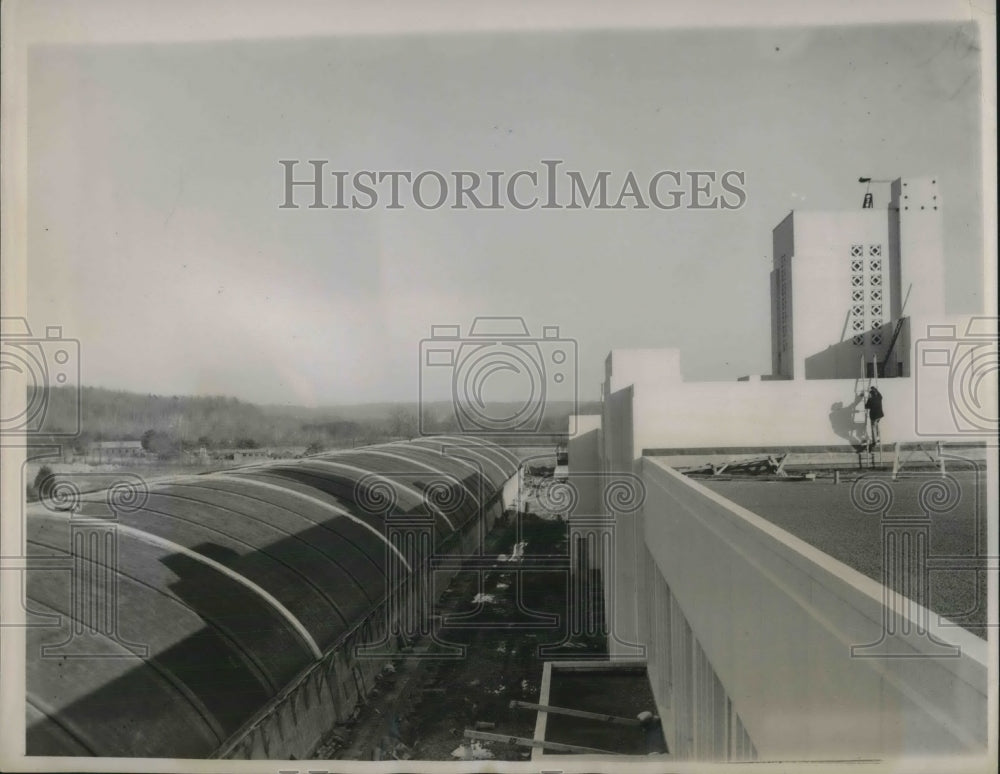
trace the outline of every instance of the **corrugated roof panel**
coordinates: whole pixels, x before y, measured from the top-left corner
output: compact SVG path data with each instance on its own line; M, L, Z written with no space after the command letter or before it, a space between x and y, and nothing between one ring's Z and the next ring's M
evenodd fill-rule
M339 604L344 610L351 610L356 614L359 609L367 609L379 599L380 595L373 592L372 584L377 588L382 575L381 562L374 562L338 527L343 518L329 518L320 522L293 508L292 503L278 504L271 491L262 491L237 480L206 477L200 480L170 484L164 489L172 495L192 497L206 503L237 510L251 518L269 523L289 535L293 535L318 552L343 575L334 579L334 586L341 590Z
M71 530L85 519L104 518L117 550L90 564L116 561L118 632L121 639L149 647L147 656L139 658L106 633L93 639L118 658L40 658L40 647L67 639L69 615L99 608L104 591L90 589L82 607L72 605L69 570L29 570L27 603L32 610L63 615L64 626L28 629L28 754L92 754L108 756L205 757L236 731L319 656L375 610L385 599L388 558L406 559L386 537L386 515L423 514L433 519L437 543L478 515L516 469L506 452L496 452L480 441L435 438L409 444L397 443L156 482L136 508L110 513L101 493L88 494L76 514L46 512L39 503L28 507L28 538L32 554L69 556Z
M208 485L254 497L283 509L287 508L314 522L322 524L324 528L343 536L346 541L376 567L380 576L384 575L385 544L381 521L368 514L357 515L352 512L353 504L350 500L341 500L315 486L280 474L277 468L238 469L198 480Z
M450 438L431 437L412 440L413 445L434 450L438 454L462 459L481 468L483 472L498 489L516 472L517 466L506 451L499 451L492 445L486 445L468 438Z
M144 604L165 616L183 616L188 614L167 603L173 599L200 620L216 630L248 672L270 694L291 679L309 659L309 652L295 632L275 609L251 589L220 573L208 564L175 552L132 533L121 533L116 536L118 574L142 584L166 599L151 598ZM38 514L31 519L29 545L35 547L35 555L59 555L69 544L69 518L59 515ZM66 607L68 571L29 572L29 594L56 607ZM136 617L122 602L119 619L125 633L137 637L142 633L129 632L127 627L135 627Z
M29 695L26 703L25 726L27 730L26 746L27 754L31 755L33 750L43 751L46 755L85 757L98 754L86 745L85 741L79 739L68 729L59 724L56 719L58 713L50 707L43 709L35 705Z
M381 524L385 516L391 514L415 514L433 515L438 529L443 536L454 530L454 525L445 513L428 508L419 490L410 482L404 481L380 471L362 469L346 460L331 458L308 458L295 465L284 465L273 468L274 472L308 483L352 504L351 511L361 518L370 518Z
M350 464L370 470L417 492L425 509L431 511L439 509L455 529L477 514L480 508L480 503L461 478L443 469L435 470L419 460L391 452L381 453L378 446L369 451L361 450L345 455L326 458L332 462L346 459Z
M412 446L407 447L404 454L397 448L384 446L365 449L367 456L384 459L392 460L395 465L409 465L427 481L433 481L449 485L454 484L462 487L471 499L471 504L476 508L480 507L495 491L494 487L474 469L463 465L456 460L415 453Z
M475 491L484 493L488 500L502 489L502 482L498 483L496 472L492 466L479 457L468 454L456 447L440 447L435 444L419 445L410 442L409 444L392 444L376 448L404 454L433 466L438 466L456 477L468 482Z
M101 659L50 655L43 658L38 655L44 645L56 645L66 639L65 629L31 628L27 630L27 680L29 701L55 719L55 723L98 754L105 755L111 751L124 756L153 755L195 757L219 743L219 735L172 676L156 666L154 659L142 660L109 639L101 638L100 651L105 654ZM157 594L147 589L145 594L129 588L129 581L123 580L125 604L141 604ZM29 599L32 610L49 613L62 612L47 606L37 599ZM28 754L47 754L47 750L28 748Z
M297 617L319 643L332 641L346 630L347 624L334 603L335 593L322 585L310 572L326 565L294 539L265 523L236 512L219 509L197 501L164 496L154 489L142 510L119 514L119 523L182 545L219 563L265 589L276 598Z

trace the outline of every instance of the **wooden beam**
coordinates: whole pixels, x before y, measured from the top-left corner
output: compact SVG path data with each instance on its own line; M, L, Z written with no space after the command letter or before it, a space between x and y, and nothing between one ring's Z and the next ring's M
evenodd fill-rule
M594 720L629 726L640 726L641 724L638 719L598 713L549 705L537 704L512 699L509 706L513 708L519 708Z
M553 664L553 671L566 672L625 672L646 673L646 662L636 663L610 662L605 659L595 659L591 661L568 661L546 662Z
M465 738L482 740L543 749L558 752L581 753L616 755L622 754L600 749L577 745L552 742L545 740L495 734L465 729L464 734Z

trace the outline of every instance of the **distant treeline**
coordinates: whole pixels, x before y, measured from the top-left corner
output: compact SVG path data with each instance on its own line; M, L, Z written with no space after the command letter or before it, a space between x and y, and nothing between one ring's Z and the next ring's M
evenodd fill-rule
M90 387L83 387L78 397L74 388L54 387L47 392L45 427L55 430L76 427L76 415L79 405L81 433L75 437L35 437L36 444L57 443L72 446L83 453L92 442L116 440L143 441L146 447L153 437L161 447L168 446L177 449L295 446L308 447L312 450L369 444L392 438L412 438L423 432L450 433L459 431L450 405L443 402L425 408L423 429L418 423L418 405L385 403L313 408L293 406L258 405L223 396L186 396L145 394ZM564 411L552 412L543 430L556 434L564 433L571 406L567 403Z

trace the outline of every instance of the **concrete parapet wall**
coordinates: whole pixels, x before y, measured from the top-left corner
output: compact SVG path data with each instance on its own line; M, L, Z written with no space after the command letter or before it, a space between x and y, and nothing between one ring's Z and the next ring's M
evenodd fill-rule
M797 381L673 383L669 385L637 384L633 397L634 435L633 456L637 459L645 448L682 447L728 447L839 446L847 451L867 438L866 417L862 400L857 399L867 383L859 380L801 380ZM918 402L916 379L881 379L879 388L884 397L885 417L881 422L882 443L955 440L954 436L921 435L921 421L927 428L947 426L950 416L948 393L937 395L934 403ZM933 421L925 415L933 411Z
M645 350L614 350L607 359L604 391L602 456L622 470L629 448L633 460L642 456L642 449L701 447L750 447L811 446L839 447L846 451L866 444L869 432L863 397L871 381L863 376L860 350L853 357L857 378L750 379L737 381L685 382L682 377L679 353L677 349ZM995 322L991 339L987 318L963 316L908 318L892 359L902 361L904 377L878 379L878 387L884 397L880 436L884 443L972 442L996 436L984 406L996 405L995 383L986 378L976 380L977 369L970 367L972 352L985 359L995 344Z
M638 466L647 494L638 529L654 571L668 584L671 603L679 607L710 669L719 682L761 760L873 758L919 755L985 755L987 739L987 643L958 627L941 627L936 616L885 590L883 586L657 461L645 457ZM653 642L649 652L651 680L661 712L683 718L693 714L696 729L698 714L672 678L677 651ZM649 567L640 586L633 570L615 577L620 599L626 584L640 607L656 605L661 596L648 590ZM635 613L627 608L617 624L623 634L651 638L651 626L634 630ZM884 619L887 599L898 612L896 633L888 633ZM695 739L675 740L695 751L705 748Z

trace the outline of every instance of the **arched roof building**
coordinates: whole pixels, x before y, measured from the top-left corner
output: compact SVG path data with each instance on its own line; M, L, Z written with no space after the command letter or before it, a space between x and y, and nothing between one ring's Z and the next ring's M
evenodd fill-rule
M205 757L215 754L255 755L248 748L233 754L234 744L307 681L313 687L293 700L326 711L314 713L328 722L365 690L350 673L359 668L346 646L384 635L391 624L375 622L391 590L394 564L404 574L426 571L407 549L391 539L388 525L401 516L425 524L434 551L454 551L463 545L462 535L496 517L504 484L516 473L518 461L509 451L475 438L431 438L323 454L129 486L120 485L81 495L54 489L46 503L29 505L27 543L33 569L27 573L27 754L168 757ZM298 745L265 752L286 757L318 741L319 728Z

